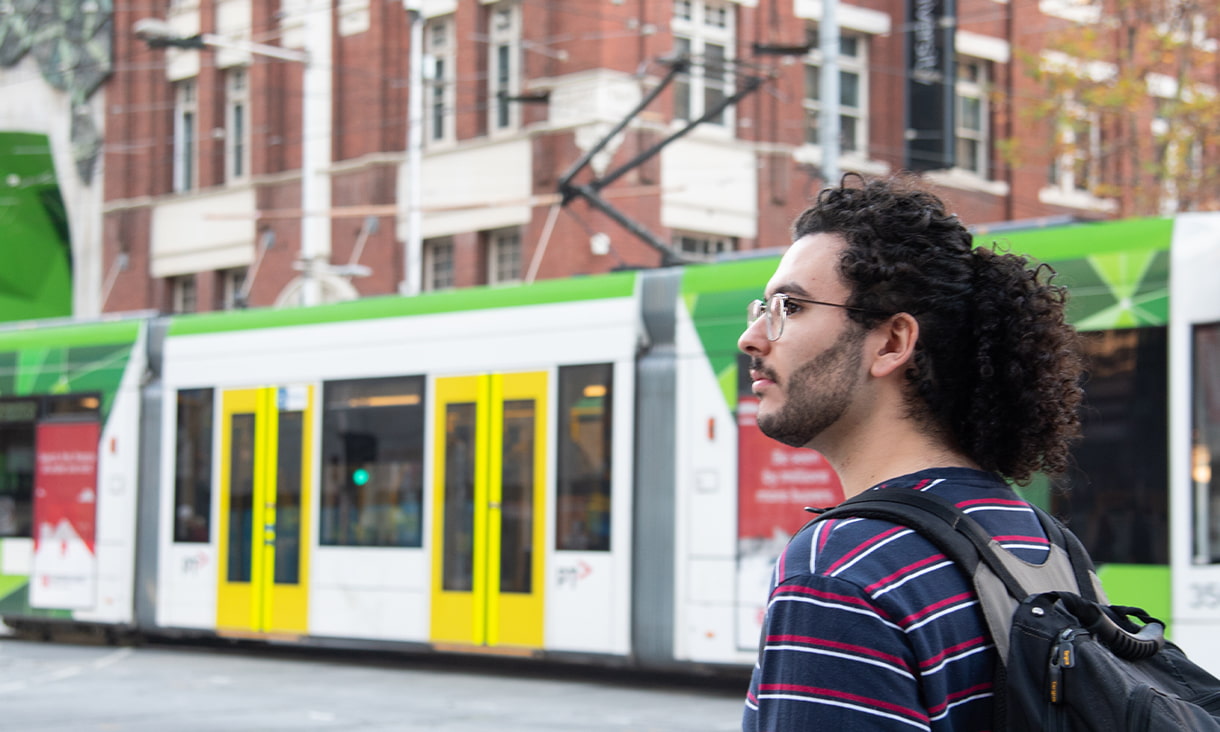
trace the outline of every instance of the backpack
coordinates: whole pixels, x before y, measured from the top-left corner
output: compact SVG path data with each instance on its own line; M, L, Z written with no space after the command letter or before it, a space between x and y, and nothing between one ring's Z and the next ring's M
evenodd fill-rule
M1220 729L1220 680L1187 659L1181 649L1163 638L1164 624L1138 608L1109 605L1094 572L1092 562L1080 541L1048 514L1031 505L1052 544L1048 558L1041 566L1027 563L1002 548L981 525L948 500L928 493L902 488L880 489L859 494L813 519L857 517L880 519L910 528L929 540L971 578L997 651L995 689L995 730L1203 731Z

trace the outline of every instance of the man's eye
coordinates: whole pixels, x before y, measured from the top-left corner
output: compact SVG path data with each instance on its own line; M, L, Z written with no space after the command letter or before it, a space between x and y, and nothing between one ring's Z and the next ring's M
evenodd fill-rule
M791 315L797 313L802 309L800 304L786 298L783 302L783 308L785 315Z

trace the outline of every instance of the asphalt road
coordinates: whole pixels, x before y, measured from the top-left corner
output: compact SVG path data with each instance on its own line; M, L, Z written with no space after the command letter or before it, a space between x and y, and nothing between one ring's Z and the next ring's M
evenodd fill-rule
M425 730L447 732L719 732L739 729L744 684L734 679L667 676L468 658L426 657L405 658L296 650L168 645L136 646L30 641L0 637L0 729L45 732L178 732L312 730Z

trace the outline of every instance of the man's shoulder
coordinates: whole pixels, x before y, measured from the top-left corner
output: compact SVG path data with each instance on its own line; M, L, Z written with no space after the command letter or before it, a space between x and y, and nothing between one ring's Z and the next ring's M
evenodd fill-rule
M803 572L813 575L835 577L869 585L900 571L909 571L912 567L927 564L937 558L947 561L930 541L901 523L871 518L850 517L811 522L798 532L789 545L785 571L790 575ZM952 502L977 520L992 534L1019 537L1035 544L1045 540L1032 509L1009 486L989 474L961 469L925 471L878 485L875 490L920 490L935 494Z

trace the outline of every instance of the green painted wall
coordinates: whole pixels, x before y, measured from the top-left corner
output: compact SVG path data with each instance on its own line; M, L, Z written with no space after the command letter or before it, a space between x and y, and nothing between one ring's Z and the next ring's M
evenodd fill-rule
M14 132L0 132L0 249L5 264L0 269L0 321L11 321L66 317L72 315L72 271L70 237L65 208L60 193L50 152L50 143L45 135Z

